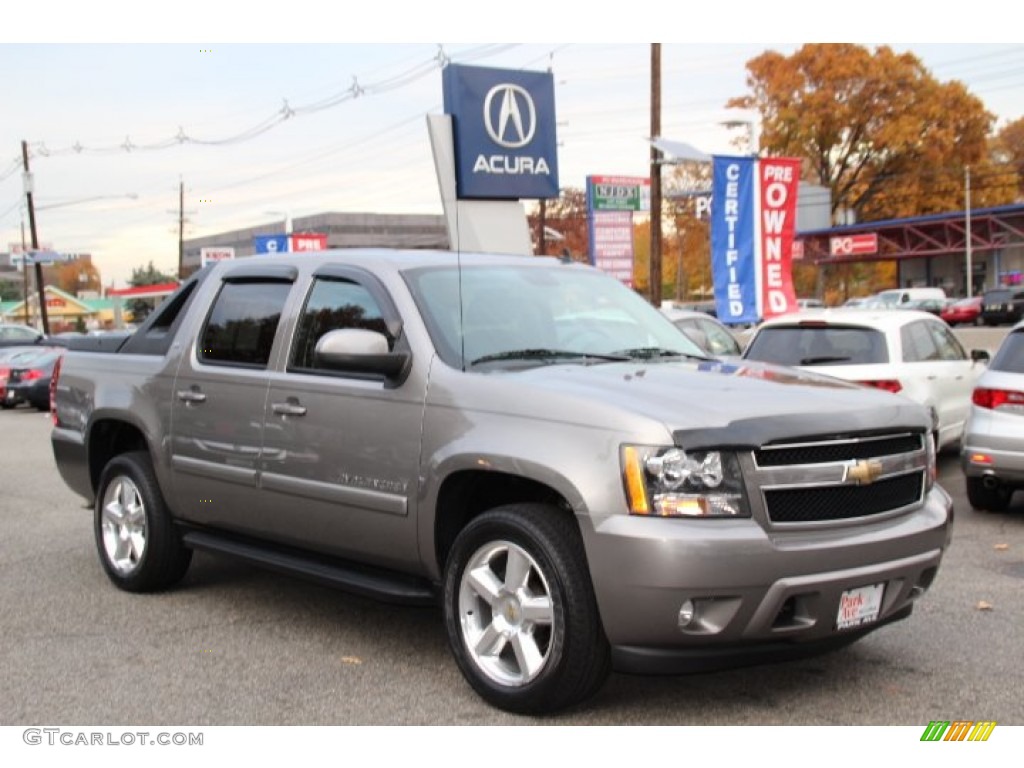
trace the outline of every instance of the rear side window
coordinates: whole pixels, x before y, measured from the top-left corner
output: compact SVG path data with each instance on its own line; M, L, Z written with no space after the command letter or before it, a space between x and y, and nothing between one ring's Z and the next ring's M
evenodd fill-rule
M764 328L754 338L744 355L746 359L792 366L841 365L854 365L887 363L889 359L884 334L874 329L854 327L815 326L811 327L786 327Z
M291 284L283 282L254 282L224 282L202 332L199 359L204 362L257 367L267 367L274 338Z
M1008 334L989 367L994 370L1024 374L1024 331L1018 331Z

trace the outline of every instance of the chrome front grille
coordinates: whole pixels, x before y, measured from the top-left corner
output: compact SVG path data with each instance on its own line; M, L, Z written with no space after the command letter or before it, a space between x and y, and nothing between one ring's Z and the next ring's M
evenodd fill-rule
M816 440L812 439L765 446L753 452L754 471L753 477L768 519L774 525L825 524L902 512L923 502L928 464L928 456L924 433L904 433L864 436L837 436Z

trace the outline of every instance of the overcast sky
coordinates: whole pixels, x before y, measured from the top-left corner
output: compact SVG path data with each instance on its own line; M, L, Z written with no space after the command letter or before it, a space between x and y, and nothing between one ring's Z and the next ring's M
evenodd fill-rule
M405 4L375 3L379 26L350 27L344 13L328 14L328 4L255 4L248 24L189 1L166 6L146 26L119 23L143 7L121 2L66 6L50 18L26 17L0 29L0 250L20 241L24 217L20 152L22 139L30 143L40 241L62 252L91 252L106 284L124 285L133 267L150 261L170 272L176 267L178 183L184 181L188 238L279 219L323 212L441 213L441 206L424 116L441 112L442 62L554 71L561 187L582 187L589 174L648 174L650 44L650 28L688 42L663 44L662 134L712 152L728 152L737 134L720 123L752 117L723 108L729 98L745 94L745 62L769 48L788 54L803 43L843 38L867 42L874 31L927 41L936 34L888 14L884 25L869 18L874 3L857 3L857 19L763 23L735 11L746 3L721 3L684 20L686 3L661 4L673 15L647 18L642 14L603 16L588 34L583 13L562 11L563 18L530 3L517 3L518 20L509 27L480 17L492 4L445 2L432 9L476 8L469 24L410 16ZM1024 116L1024 44L984 41L979 31L973 43L889 43L896 50L913 50L939 81L962 80L1003 123ZM415 39L534 38L538 35L623 42L485 44L408 42ZM928 7L966 41L974 31L943 15L940 3ZM788 3L787 7L840 8L819 3ZM396 42L355 43L364 36ZM733 39L749 42L711 43L698 40Z

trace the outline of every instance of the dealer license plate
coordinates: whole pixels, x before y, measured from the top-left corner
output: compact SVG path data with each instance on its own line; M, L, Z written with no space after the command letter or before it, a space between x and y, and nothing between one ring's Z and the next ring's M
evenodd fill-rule
M837 619L837 629L847 629L871 623L877 620L881 607L884 589L884 584L877 584L849 590L843 592L840 598Z

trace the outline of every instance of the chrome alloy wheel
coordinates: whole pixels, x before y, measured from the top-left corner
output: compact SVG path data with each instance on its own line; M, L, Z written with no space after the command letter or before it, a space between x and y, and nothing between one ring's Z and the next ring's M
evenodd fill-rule
M529 683L542 672L550 656L553 631L554 611L548 582L534 558L520 546L507 541L496 541L483 546L474 553L463 572L459 592L459 608L462 637L470 658L488 678L502 685L516 687Z
M120 476L108 485L103 500L101 519L102 538L105 555L110 565L121 575L129 575L137 569L145 553L147 542L147 525L144 505L139 490L134 482L126 476Z

